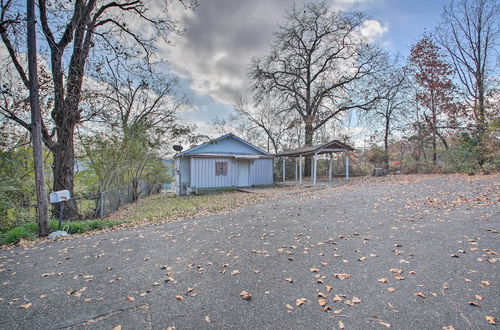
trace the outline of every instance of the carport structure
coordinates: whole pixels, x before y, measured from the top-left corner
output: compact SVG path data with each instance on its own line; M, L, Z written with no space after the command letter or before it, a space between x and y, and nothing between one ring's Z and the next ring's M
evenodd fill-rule
M282 172L283 182L285 182L285 160L287 157L295 159L295 180L302 184L303 180L303 157L311 157L311 168L312 170L311 177L312 184L315 185L317 180L318 156L324 154L330 155L328 165L328 173L329 181L332 182L333 156L332 158L333 153L343 153L345 157L345 178L349 179L349 158L347 153L355 150L348 145L337 140L334 140L321 145L298 148L284 151L275 155L275 157L282 157L282 165L283 163Z

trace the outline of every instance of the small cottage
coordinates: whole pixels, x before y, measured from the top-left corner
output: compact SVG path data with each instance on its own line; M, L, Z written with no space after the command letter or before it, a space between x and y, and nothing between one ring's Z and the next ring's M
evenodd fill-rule
M273 156L248 142L230 133L182 152L175 155L175 178L177 195L184 195L202 189L210 189L228 187L246 187L254 185L264 185L273 183Z

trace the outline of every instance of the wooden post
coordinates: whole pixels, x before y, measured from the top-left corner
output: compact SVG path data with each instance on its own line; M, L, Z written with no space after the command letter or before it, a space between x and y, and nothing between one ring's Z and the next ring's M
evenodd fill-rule
M346 152L345 155L345 176L346 180L349 179L349 158Z
M329 182L333 181L332 180L332 169L333 165L332 167L333 157L331 153L330 156L328 166Z
M49 235L48 204L45 183L45 179L43 161L42 132L42 123L41 112L39 102L39 88L37 62L36 29L36 7L35 0L27 0L27 45L29 88L29 94L31 114L31 121L30 130L32 139L35 176L35 188L37 199L37 215L39 227L38 230L39 236L43 237Z
M286 179L286 172L285 168L286 164L285 165L286 160L285 157L282 157L282 175L283 183L285 183Z
M318 156L316 152L314 155L314 162L313 171L314 169L313 185L315 185L317 180L317 158Z
M303 173L302 164L303 158L302 160L302 155L300 155L299 158L299 170L300 184L302 184Z

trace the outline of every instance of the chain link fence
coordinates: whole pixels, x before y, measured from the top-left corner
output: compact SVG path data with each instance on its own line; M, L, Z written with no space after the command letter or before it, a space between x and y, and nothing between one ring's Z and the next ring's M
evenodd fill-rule
M67 202L62 203L52 204L52 217L58 219L61 215L61 211L63 221L73 221L100 218L104 218L111 213L117 211L120 207L133 202L137 199L160 193L162 189L162 185L149 183L141 181L135 189L133 186L125 186L113 188L93 195L83 195L75 196Z

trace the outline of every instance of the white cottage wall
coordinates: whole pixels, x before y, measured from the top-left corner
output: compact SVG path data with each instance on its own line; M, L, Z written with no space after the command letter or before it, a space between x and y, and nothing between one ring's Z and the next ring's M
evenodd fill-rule
M221 187L234 186L237 179L237 168L234 160L227 158L197 158L193 157L191 160L191 187L204 188L216 188ZM227 175L216 176L215 167L215 162L227 162Z
M273 159L258 159L251 162L250 177L250 185L265 185L273 183Z

